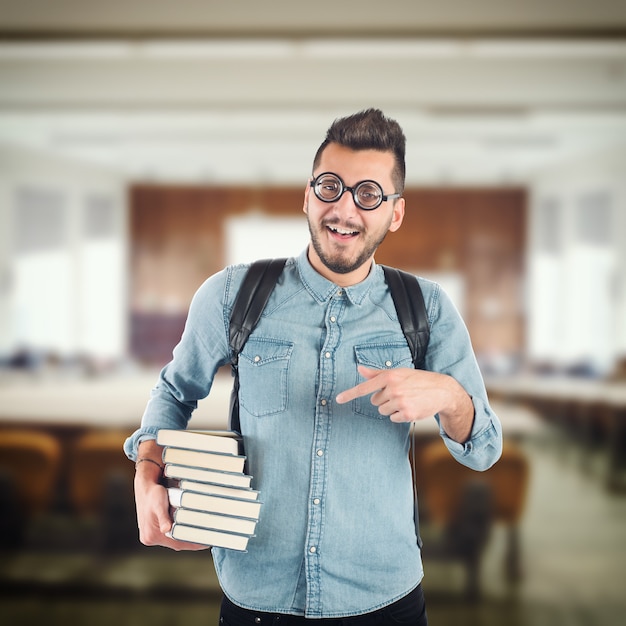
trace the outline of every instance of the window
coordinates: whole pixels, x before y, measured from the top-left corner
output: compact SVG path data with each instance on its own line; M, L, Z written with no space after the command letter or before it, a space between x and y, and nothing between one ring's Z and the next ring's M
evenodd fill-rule
M24 348L64 358L79 355L112 358L122 356L125 348L124 305L125 283L125 264L122 207L116 196L110 192L92 193L82 196L70 189L30 185L17 188L13 201L13 241L11 257L10 323L9 342L10 349Z

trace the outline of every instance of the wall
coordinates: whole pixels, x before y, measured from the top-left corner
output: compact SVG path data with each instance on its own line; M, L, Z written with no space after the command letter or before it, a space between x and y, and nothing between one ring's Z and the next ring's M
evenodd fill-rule
M406 191L407 211L404 224L398 232L389 235L377 254L377 262L398 266L423 275L460 285L458 306L463 312L479 356L493 365L518 358L523 349L524 329L522 291L525 233L526 195L522 189L410 189ZM132 316L131 343L134 355L145 361L165 361L182 330L188 305L194 292L207 276L221 269L230 259L226 244L225 227L229 218L251 214L257 217L300 216L303 199L302 188L178 187L141 185L131 189L132 291ZM268 255L275 254L276 241L267 241ZM290 253L297 254L302 248L299 242Z

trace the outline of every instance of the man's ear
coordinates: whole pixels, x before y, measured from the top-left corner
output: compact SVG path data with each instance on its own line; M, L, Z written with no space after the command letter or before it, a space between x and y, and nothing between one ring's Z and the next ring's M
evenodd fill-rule
M398 198L395 202L393 209L392 221L389 227L389 232L396 232L400 227L403 221L404 216L405 212L405 198Z
M308 212L308 202L310 187L311 189L310 184L313 178L309 178L307 181L304 192L303 211L306 215Z

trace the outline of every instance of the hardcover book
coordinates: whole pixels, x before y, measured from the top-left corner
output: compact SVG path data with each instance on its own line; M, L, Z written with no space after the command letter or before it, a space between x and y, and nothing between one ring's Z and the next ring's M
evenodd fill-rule
M178 540L191 542L209 546L226 548L241 551L246 551L248 543L250 537L246 535L241 535L229 533L217 530L196 527L175 523L170 532L171 537Z
M219 530L252 536L255 532L256 524L255 520L236 517L182 508L177 508L174 513L174 522L190 526Z
M173 447L241 456L243 453L243 439L240 434L233 431L223 430L196 430L174 429L160 429L157 434L157 443L162 446L167 447Z
M171 506L222 514L253 519L258 519L262 502L229 497L192 492L181 489L169 488L168 492Z
M184 479L179 481L179 486L182 490L208 494L219 495L250 500L257 500L259 495L258 491L250 489L242 489L233 487L229 487L205 482L198 482Z
M171 447L165 447L163 451L163 460L164 464L174 464L230 472L243 473L246 458L245 456L225 454Z
M214 470L173 464L167 464L164 469L164 475L167 477L181 480L186 479L199 482L206 482L245 489L250 487L252 477L246 474L241 473L223 472L218 470Z

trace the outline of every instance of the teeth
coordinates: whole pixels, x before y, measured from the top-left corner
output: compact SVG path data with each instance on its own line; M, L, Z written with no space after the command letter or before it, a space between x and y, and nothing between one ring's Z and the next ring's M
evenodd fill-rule
M333 231L339 233L337 234L345 235L349 235L356 234L356 231L351 231L345 230L338 228L334 227L330 227Z

